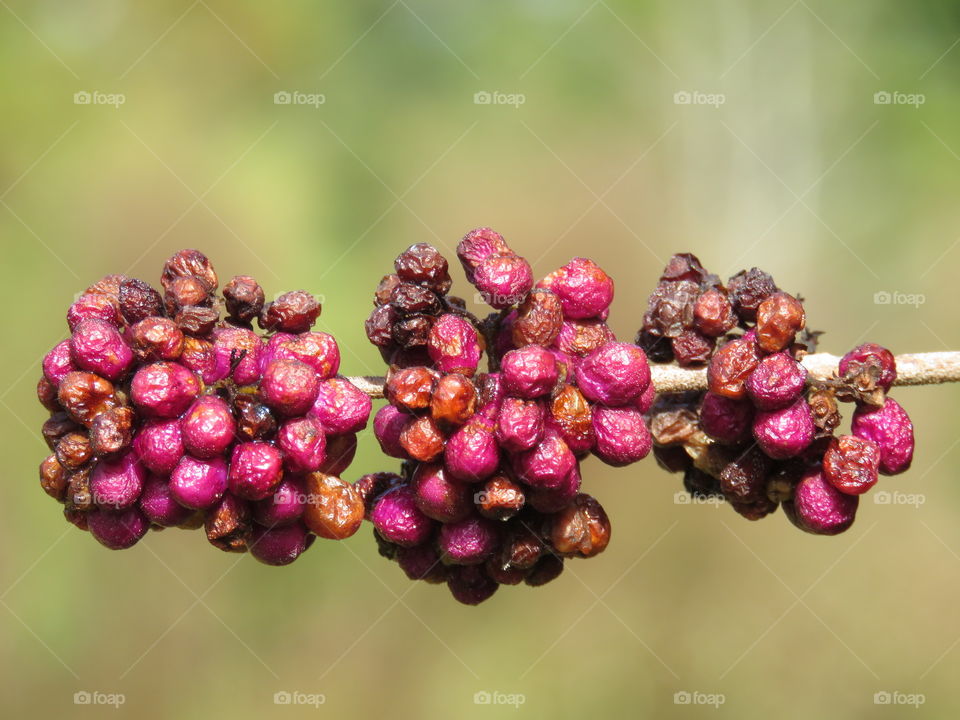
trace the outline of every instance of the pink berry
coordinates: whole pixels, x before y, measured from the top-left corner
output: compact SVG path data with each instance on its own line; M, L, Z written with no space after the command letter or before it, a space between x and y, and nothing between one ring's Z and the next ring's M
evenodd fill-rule
M196 459L185 455L171 473L169 487L171 496L180 504L190 509L208 509L220 500L227 488L227 465L221 457L204 460Z
M866 406L858 407L852 418L852 431L855 436L872 441L879 447L880 453L879 473L886 475L895 475L905 471L911 466L914 449L914 434L913 425L906 411L892 398L887 397L883 406L879 408L873 408Z
M797 456L805 450L813 440L814 430L813 416L810 407L804 398L799 398L789 407L773 411L762 411L757 413L753 425L753 435L763 452L770 457L776 459L783 459Z
M230 462L228 480L230 491L241 498L254 501L262 500L270 495L283 478L283 457L280 451L272 445L262 442L250 442L236 445L233 450Z
M328 434L337 435L359 432L366 427L372 407L372 403L369 397L346 379L342 378L332 378L320 383L317 395L310 412L322 425Z
M194 401L181 420L181 429L184 446L189 453L198 458L211 458L223 454L233 441L236 425L230 409L224 400L216 396L204 396Z
M645 353L638 347L631 344L619 342L608 342L582 359L578 364L576 370L576 379L581 391L590 400L607 406L619 406L633 404L642 394L650 382L650 372Z
M261 396L264 402L281 415L289 417L301 415L307 412L317 399L320 388L320 383L313 369L307 364L293 360L274 360L264 371L260 387Z

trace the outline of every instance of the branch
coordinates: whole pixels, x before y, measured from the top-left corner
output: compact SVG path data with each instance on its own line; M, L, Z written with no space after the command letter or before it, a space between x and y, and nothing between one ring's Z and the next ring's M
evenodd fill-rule
M960 381L960 351L905 354L896 356L897 376L894 386L929 385ZM695 390L702 391L707 389L707 379L706 368L683 368L670 364L651 364L652 380L658 393L672 393ZM801 360L813 380L828 380L837 369L841 357L827 353L819 353L806 356ZM346 379L372 398L382 398L385 378L375 376L346 377Z

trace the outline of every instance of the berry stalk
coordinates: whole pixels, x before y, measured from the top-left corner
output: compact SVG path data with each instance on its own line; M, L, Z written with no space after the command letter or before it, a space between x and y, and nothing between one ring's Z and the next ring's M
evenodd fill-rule
M896 356L897 376L893 386L932 385L960 381L960 351L911 353ZM707 368L685 368L670 364L651 364L650 369L652 381L658 393L676 393L688 391L704 391L708 389ZM828 353L817 353L803 357L802 362L812 380L828 380L835 374L841 357ZM383 398L385 378L377 376L358 376L345 378L370 398Z

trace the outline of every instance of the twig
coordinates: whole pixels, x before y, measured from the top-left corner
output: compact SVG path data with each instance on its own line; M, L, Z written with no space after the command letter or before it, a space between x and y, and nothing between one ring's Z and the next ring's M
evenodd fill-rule
M960 382L960 351L905 354L896 356L897 378L894 385L900 386L940 384L950 382ZM658 393L672 393L695 390L700 391L707 389L706 368L684 368L668 364L653 364L651 368L653 383ZM805 356L802 361L813 380L828 380L837 369L840 357L826 352ZM358 376L345 378L371 398L382 398L385 378L376 376Z

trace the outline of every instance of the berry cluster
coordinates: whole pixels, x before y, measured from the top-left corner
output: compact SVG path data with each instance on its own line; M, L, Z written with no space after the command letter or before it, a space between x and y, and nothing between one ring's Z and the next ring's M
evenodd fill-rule
M384 389L388 403L374 417L374 432L385 454L403 460L401 474L379 473L363 477L358 483L383 556L396 560L410 578L446 583L456 600L473 605L490 597L500 584L542 585L562 572L564 558L594 556L609 542L610 523L599 502L580 492L580 461L591 453L613 466L629 465L648 455L652 442L642 414L652 406L654 392L645 353L635 345L618 342L605 322L613 296L613 280L590 260L576 258L535 285L530 265L488 227L467 233L456 252L480 299L496 310L482 321L465 312L462 301L444 297L451 285L446 261L431 245L415 244L397 258L394 273L383 278L375 295L376 308L367 323L368 336L391 364ZM487 351L489 372L477 373L483 351Z
M842 358L833 380L811 383L801 360L817 333L809 333L799 343L796 336L807 327L802 301L778 289L770 276L756 268L736 274L724 288L714 276L707 274L694 256L687 254L672 257L651 300L638 341L653 349L665 338L671 338L670 350L680 365L707 362L708 392L660 396L648 417L658 462L668 470L684 473L684 486L695 496L724 498L739 514L754 520L769 515L781 504L790 520L799 528L815 534L833 535L848 529L854 520L859 497L877 482L879 474L895 475L909 468L914 444L912 424L902 407L886 395L896 377L895 357L887 350L875 344L860 345ZM856 402L851 435L833 435L840 422L837 400ZM723 338L723 344L693 357L688 350L696 342L683 339L692 335ZM743 333L728 333L738 326Z
M55 346L45 357L37 396L50 413L42 432L53 453L39 466L42 489L63 504L66 518L110 549L134 546L150 529L204 527L209 542L225 552L247 551L265 564L280 565L294 561L317 536L339 539L354 534L363 519L363 500L353 487L339 479L356 451L356 433L366 426L371 409L371 399L337 374L341 356L334 337L311 329L322 309L314 297L305 291L288 292L267 303L261 286L249 276L233 277L217 298L218 278L209 260L197 250L183 250L166 261L161 278L162 294L145 282L118 275L107 276L80 296L66 313L71 337ZM262 338L251 329L254 319L267 334Z

